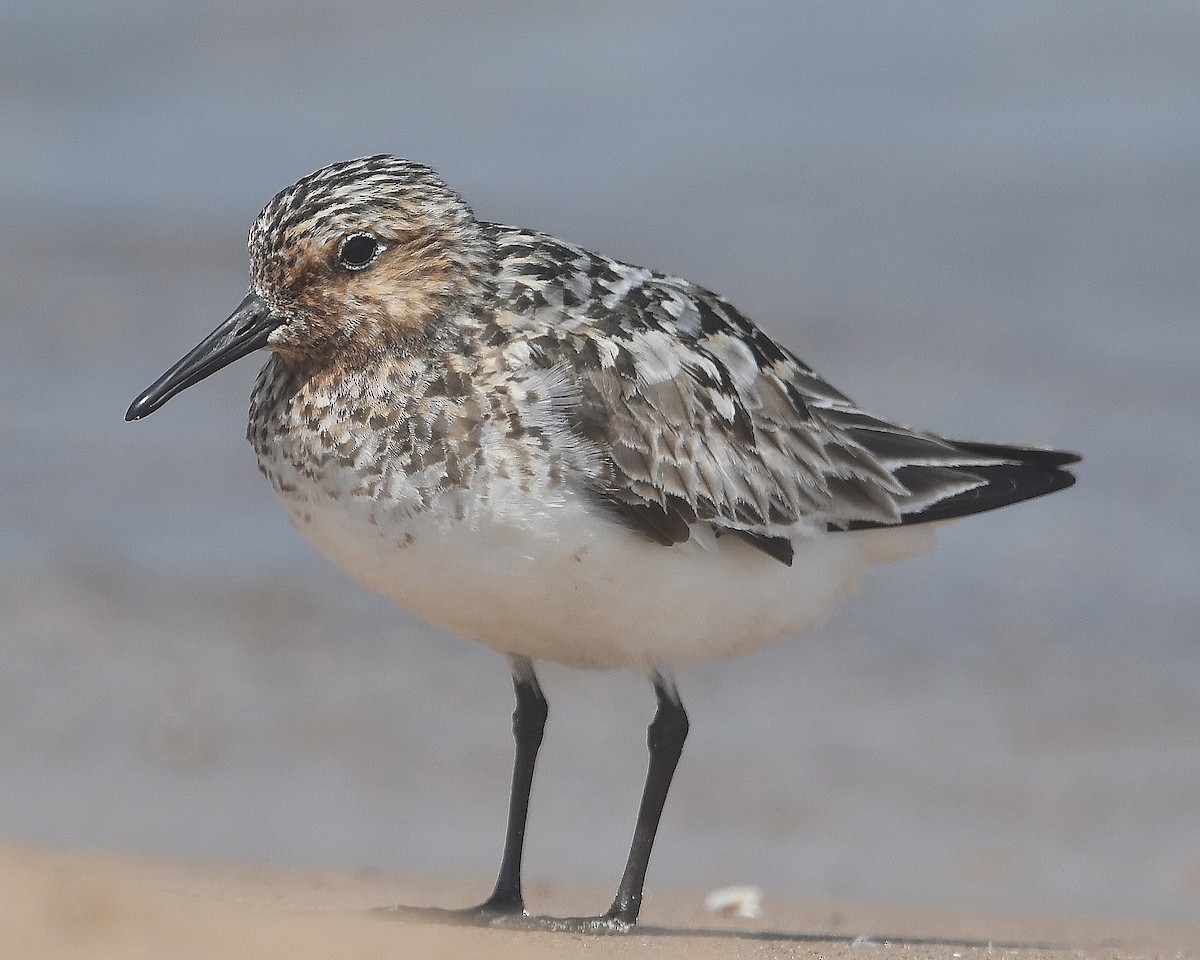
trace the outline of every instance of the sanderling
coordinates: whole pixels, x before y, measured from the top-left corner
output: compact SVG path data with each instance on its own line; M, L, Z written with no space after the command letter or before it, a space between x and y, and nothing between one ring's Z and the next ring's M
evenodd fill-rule
M430 168L388 155L326 166L279 193L256 218L249 235L250 292L231 316L132 403L125 419L139 419L226 364L262 347L271 352L251 396L248 440L297 530L343 571L428 621L502 652L510 661L516 696L516 751L506 843L494 892L480 907L445 913L481 923L537 923L571 929L624 930L637 920L652 842L689 726L671 668L751 652L823 621L877 563L918 554L931 546L935 523L1067 488L1075 455L1054 450L953 440L881 420L863 411L756 327L725 299L686 280L604 257L534 231L482 222ZM527 917L519 879L529 792L548 707L532 665L540 659L589 668L636 667L650 676L659 704L649 730L650 763L627 865L610 909L599 917L564 920Z

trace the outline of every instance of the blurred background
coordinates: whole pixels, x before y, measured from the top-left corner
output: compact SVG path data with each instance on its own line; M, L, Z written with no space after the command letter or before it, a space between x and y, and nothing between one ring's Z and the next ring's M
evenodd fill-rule
M371 2L1 3L0 18L0 836L204 859L343 865L477 878L477 896L489 891L502 839L511 756L509 675L495 654L434 630L368 593L328 566L292 533L242 436L256 358L238 363L141 424L121 420L130 400L231 311L246 291L245 230L273 193L319 165L369 152L392 152L434 165L485 219L536 227L609 254L686 276L717 290L871 411L959 437L1054 445L1086 455L1073 491L952 525L935 554L881 570L824 630L741 661L707 665L679 678L694 724L651 867L649 890L752 882L787 898L843 896L928 904L1063 909L1163 917L1200 915L1200 385L1200 65L1200 11L1194 3L705 4L645 0L589 5ZM643 779L652 692L639 676L544 669L551 719L533 799L527 870L533 880L616 884Z

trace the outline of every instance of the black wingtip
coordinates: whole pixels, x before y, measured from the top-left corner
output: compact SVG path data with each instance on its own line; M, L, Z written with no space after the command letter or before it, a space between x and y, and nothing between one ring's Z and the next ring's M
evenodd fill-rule
M936 501L925 508L901 515L900 525L911 525L952 519L984 512L1046 495L1071 487L1076 481L1075 475L1063 467L1080 462L1082 458L1074 453L1049 449L1017 447L986 443L953 441L953 446L968 452L1008 462L937 469L951 469L969 477L976 477L984 482L968 490ZM922 466L899 467L894 474L898 481L911 489L920 485ZM894 525L869 521L854 521L844 529L859 530Z
M1025 447L973 441L957 441L951 441L955 447L972 453L1020 462L1026 464L1051 469L1081 462L1082 456L1071 452L1039 447Z

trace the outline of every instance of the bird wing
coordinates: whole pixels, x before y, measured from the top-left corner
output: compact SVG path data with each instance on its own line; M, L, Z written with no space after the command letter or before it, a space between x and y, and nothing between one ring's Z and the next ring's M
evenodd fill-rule
M666 545L689 539L693 523L705 523L720 532L736 532L784 563L792 562L791 538L804 529L850 530L945 519L992 508L1068 486L1074 478L1060 467L1078 459L1069 453L955 441L873 418L768 337L723 298L688 281L611 260L541 235L514 230L504 252L500 291L509 325L519 327L541 365L559 367L574 390L565 410L571 425L601 460L592 492L629 526Z

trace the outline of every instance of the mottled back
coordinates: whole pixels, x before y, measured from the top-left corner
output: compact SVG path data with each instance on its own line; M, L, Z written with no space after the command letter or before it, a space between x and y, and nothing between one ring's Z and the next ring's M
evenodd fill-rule
M804 531L854 529L947 518L988 509L1069 485L1073 478L1058 467L1077 458L1049 451L956 442L872 418L763 333L723 298L686 280L612 260L532 231L493 227L499 263L495 338L527 337L531 356L546 366L565 366L580 392L571 413L574 427L602 453L608 466L595 492L631 525L665 544L687 540L696 521L745 536L784 562L791 562L791 537Z

